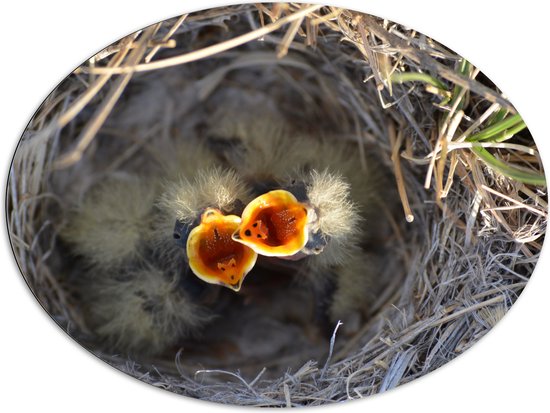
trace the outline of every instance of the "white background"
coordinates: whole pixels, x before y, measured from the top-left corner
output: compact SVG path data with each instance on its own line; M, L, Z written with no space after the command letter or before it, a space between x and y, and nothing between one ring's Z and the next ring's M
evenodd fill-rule
M0 411L16 411L97 412L104 409L140 412L191 408L204 411L219 407L173 395L130 378L96 359L71 340L58 328L37 303L19 274L2 224L0 259L3 265L0 289ZM30 2L3 2L1 8L0 87L0 116L1 138L0 165L4 187L9 165L17 141L30 117L52 89L75 67L97 51L121 37L146 25L192 10L187 2L165 1L148 2L143 5L131 0L96 0L92 2L58 1ZM381 409L385 411L460 412L467 410L509 412L523 410L541 411L541 406L548 405L549 338L548 301L549 287L547 246L529 285L517 303L499 325L470 351L434 373L388 393L361 402L331 407L347 410ZM331 3L386 17L414 28L438 40L470 60L501 87L522 114L534 136L546 162L550 162L547 104L549 70L547 23L549 15L543 2L523 2L464 0L458 2L394 0L388 1L347 1ZM201 8L230 3L209 1L202 2Z

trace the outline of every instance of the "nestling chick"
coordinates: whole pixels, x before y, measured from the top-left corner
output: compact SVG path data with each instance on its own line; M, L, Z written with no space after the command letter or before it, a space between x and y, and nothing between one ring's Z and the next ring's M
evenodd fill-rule
M87 263L103 268L109 268L120 264L125 261L135 260L142 256L146 245L167 241L172 246L172 231L176 215L163 218L159 208L159 199L170 183L187 176L194 176L199 168L213 168L217 161L209 151L197 142L182 142L162 148L161 168L152 170L148 173L113 173L87 188L84 192L69 209L66 225L61 229L60 235L69 244L74 252L85 259ZM213 179L213 186L224 184ZM212 175L219 176L219 171L213 170ZM159 222L169 226L158 228ZM197 196L191 192L189 196Z
M230 239L241 218L230 214L240 213L243 204L250 200L249 192L234 172L214 167L214 158L202 147L191 142L165 152L170 158L162 172L145 177L137 175L123 178L111 177L89 189L72 211L61 236L77 256L84 260L86 270L81 273L78 284L89 325L108 344L126 352L158 353L177 343L183 337L197 333L215 313L216 305L206 305L205 300L210 302L218 287L207 288L195 275L210 283L221 284L237 290L256 259L256 254L246 247ZM181 176L176 171L175 163L180 165ZM209 248L201 247L205 242Z
M161 235L157 241L157 250L162 251L162 256L168 259L179 255L173 246L178 245L185 247L187 261L195 274L205 282L226 286L238 292L245 277L255 264L256 253L231 239L231 235L240 223L240 214L244 204L250 200L250 193L234 171L217 168L211 168L206 170L199 170L194 180L182 179L168 184L160 199L159 205L160 211L156 226ZM167 237L169 227L173 227L173 236L177 242L175 243Z
M169 347L176 345L182 337L196 334L213 316L212 312L197 302L193 296L179 287L183 275L179 273L171 274L148 263L143 263L132 269L131 262L103 273L93 272L84 283L82 290L84 307L86 311L89 324L98 336L102 337L107 346L130 353L151 354L161 353Z
M310 255L318 255L314 262L318 265L342 264L358 235L360 218L354 205L349 196L349 185L339 176L329 172L313 170L309 172L298 172L285 182L280 183L283 189L273 190L256 198L247 205L242 215L242 222L234 235L234 239L250 247L260 254L267 256L275 256L292 260L298 260Z
M80 203L74 206L69 214L66 225L61 233L62 238L70 244L75 253L85 258L87 262L93 266L104 269L109 269L117 266L126 261L139 260L143 253L144 240L151 238L152 212L156 198L160 190L159 182L152 179L136 176L112 176L91 187L84 195Z

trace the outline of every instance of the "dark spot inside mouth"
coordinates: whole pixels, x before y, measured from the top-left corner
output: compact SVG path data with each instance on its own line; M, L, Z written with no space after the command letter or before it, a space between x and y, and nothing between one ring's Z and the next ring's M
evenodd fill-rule
M251 236L251 232L248 228L245 232L246 237L247 236Z
M261 234L257 234L257 238L262 238Z

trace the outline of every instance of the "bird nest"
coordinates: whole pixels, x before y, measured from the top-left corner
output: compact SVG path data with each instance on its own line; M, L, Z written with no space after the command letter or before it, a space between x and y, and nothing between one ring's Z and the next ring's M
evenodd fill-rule
M380 393L431 372L467 350L500 320L521 293L538 259L546 227L547 209L544 174L536 147L520 116L495 85L461 56L416 31L379 18L339 8L281 3L220 7L164 21L130 35L101 51L68 76L49 96L32 119L19 144L9 176L7 206L10 238L20 269L40 304L71 337L113 366L152 385L195 398L238 405L269 406L319 405ZM161 354L128 354L104 342L89 324L77 281L82 264L59 235L66 225L71 205L97 183L114 176L125 178L135 172L154 174L164 160L162 151L177 138L197 136L221 155L239 133L273 134L275 128L289 135L336 136L345 145L352 145L362 165L355 173L367 179L369 159L374 158L391 177L386 186L374 190L389 229L376 248L376 258L383 262L358 326L334 323L322 328L301 320L307 306L314 305L298 283L282 293L251 280L252 289L268 288L270 293L251 303L229 290L224 298L232 309L201 335L189 337Z

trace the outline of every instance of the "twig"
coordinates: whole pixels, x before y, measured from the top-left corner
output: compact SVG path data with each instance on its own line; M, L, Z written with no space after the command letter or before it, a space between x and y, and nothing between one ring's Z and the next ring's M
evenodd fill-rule
M248 383L238 374L233 373L228 371L214 369L210 370L204 369L206 370L197 370L194 375L205 374L223 374L228 375L237 379L247 387L255 396L260 397L254 388Z
M519 201L499 192L485 185L482 185L481 188L510 202L518 206L519 207L524 208L534 213L543 217L543 218L547 218L547 213L522 202Z
M147 71L156 70L188 63L218 54L262 37L272 32L277 30L287 24L296 20L301 19L308 14L323 7L322 5L312 5L292 14L279 19L270 24L229 40L212 45L193 52L169 58L158 60L154 62L139 64L135 63L116 68L82 68L82 71L97 74L111 73L112 74L123 74Z
M321 380L323 378L330 363L332 356L334 348L336 336L337 332L339 328L343 323L339 320L336 325L330 340L329 353L326 360L325 364L321 372L320 376Z
M437 173L436 186L436 201L440 203L443 196L443 182L444 168L446 164L448 150L448 146L458 127L464 115L464 113L460 110L453 116L447 128L444 136L440 139L441 153L437 166L436 175ZM431 159L435 159L435 157Z
M171 37L177 30L185 20L188 16L188 14L181 15L178 19L166 34L163 38L161 42L168 42L168 41ZM144 62L149 63L156 54L160 49L162 45L157 45L153 47L153 48L149 53L144 59Z
M517 113L515 109L508 100L498 93L476 81L463 76L443 65L427 54L410 46L403 40L394 34L389 32L380 26L376 20L372 17L367 15L361 15L362 19L366 22L368 30L373 33L381 39L397 49L401 53L416 63L421 65L424 69L438 74L447 80L457 85L467 89L491 102L499 104L513 113Z
M72 119L77 116L80 112L97 94L112 76L109 72L98 77L57 120L56 127L60 129L67 125ZM109 61L108 67L112 68L117 67L120 65L128 53L131 49L130 45L128 45L117 52L114 58Z
M111 112L114 106L134 74L130 72L119 78L103 102L98 108L78 138L78 142L73 150L60 157L54 164L54 169L61 169L72 165L80 160L84 153ZM153 35L157 29L158 25L146 28L138 46L130 54L128 59L130 65L134 65L141 60L146 50L148 41Z
M403 140L403 135L401 131L396 135L395 127L393 123L389 121L388 126L388 134L392 149L391 159L393 163L397 186L404 212L406 221L410 223L414 221L414 216L411 209L404 184L404 180L401 168L400 162L399 149Z
M303 15L302 17L296 20L291 23L281 42L277 48L277 55L276 53L277 58L281 58L287 55L289 47L296 35L304 19Z

